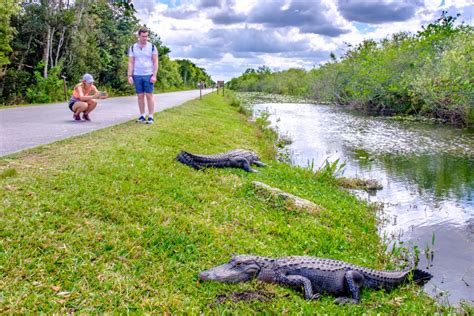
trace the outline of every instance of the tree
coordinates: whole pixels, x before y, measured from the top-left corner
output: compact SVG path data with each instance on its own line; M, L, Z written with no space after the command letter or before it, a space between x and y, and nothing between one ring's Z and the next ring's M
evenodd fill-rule
M2 80L5 75L6 71L6 67L10 62L10 55L13 50L10 45L12 39L15 33L15 29L10 25L10 20L13 15L19 10L19 6L17 5L17 1L13 0L4 0L3 4L0 7L0 80Z
M85 72L92 73L98 85L105 85L111 94L126 94L133 93L133 88L127 84L126 76L129 46L136 41L137 30L140 26L132 1L108 0L3 0L0 11L0 101L3 105L25 102L46 102L62 100L65 95L56 87L63 84L61 76L65 77L71 86L80 80ZM199 81L210 83L211 79L204 70L187 60L174 61L169 58L170 49L163 44L158 34L150 31L150 40L157 48L160 58L158 85L165 88L188 86L193 87Z
M179 71L183 80L184 85L188 87L196 87L198 83L203 82L209 85L212 83L212 79L206 72L204 69L197 66L192 62L186 59L175 60L179 66Z

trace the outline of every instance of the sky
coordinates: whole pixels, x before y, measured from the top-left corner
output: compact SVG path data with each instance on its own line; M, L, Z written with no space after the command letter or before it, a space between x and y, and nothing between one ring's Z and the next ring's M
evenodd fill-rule
M141 21L160 37L164 45L171 49L169 56L173 59L189 59L198 66L204 68L214 81L223 80L227 81L244 73L246 69L267 66L273 71L280 71L292 68L312 69L329 60L331 51L339 58L351 46L359 44L365 39L380 40L401 31L417 32L440 17L443 10L454 16L460 12L459 22L474 25L474 0L134 0L133 4Z

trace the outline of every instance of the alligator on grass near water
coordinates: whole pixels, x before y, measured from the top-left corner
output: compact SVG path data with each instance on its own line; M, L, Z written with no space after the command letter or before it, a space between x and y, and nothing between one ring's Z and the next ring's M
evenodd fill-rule
M204 155L192 154L183 150L177 155L176 160L182 163L198 170L206 168L224 168L226 167L241 168L248 172L258 172L250 167L253 163L258 166L265 166L265 164L260 161L258 155L251 151L240 149L236 149L224 153L213 155Z
M410 279L417 283L423 283L431 279L433 275L418 269L409 269L401 271L381 271L363 267L341 261L307 256L294 256L274 258L246 255L236 255L229 262L199 273L200 280L209 280L230 283L244 282L256 278L261 281L304 289L304 297L309 300L319 298L322 293L330 294L336 297L335 303L360 303L360 288L383 289L390 290Z

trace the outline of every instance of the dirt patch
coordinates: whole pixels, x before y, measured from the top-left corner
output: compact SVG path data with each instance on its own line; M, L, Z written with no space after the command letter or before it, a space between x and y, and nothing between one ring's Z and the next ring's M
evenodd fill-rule
M273 299L274 295L270 293L262 291L247 291L243 292L236 292L228 294L222 294L217 296L216 299L215 304L222 304L228 301L236 302L243 301L260 300L258 301L264 302L271 301L269 300Z

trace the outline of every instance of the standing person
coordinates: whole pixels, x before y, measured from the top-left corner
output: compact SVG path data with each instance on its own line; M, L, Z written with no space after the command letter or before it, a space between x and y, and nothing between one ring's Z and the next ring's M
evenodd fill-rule
M86 73L83 77L81 82L74 87L73 94L68 104L70 110L74 112L73 119L77 121L81 121L81 113L83 113L83 119L89 121L91 120L89 114L95 109L97 105L97 101L94 99L104 99L108 97L105 93L101 94L93 83L94 83L92 75ZM93 95L89 94L93 93Z
M149 32L147 28L143 27L138 32L138 42L132 45L129 49L128 78L129 84L134 84L138 99L140 115L137 121L142 123L153 124L154 120L153 116L154 112L154 97L153 93L155 84L157 79L156 77L158 69L158 52L155 46L147 41ZM145 119L145 96L147 101L148 111L148 120Z

